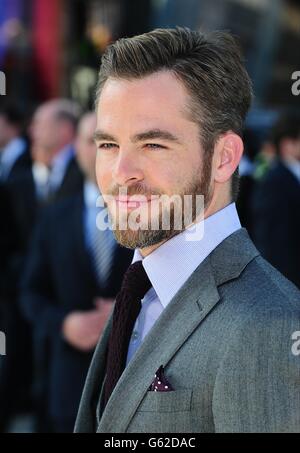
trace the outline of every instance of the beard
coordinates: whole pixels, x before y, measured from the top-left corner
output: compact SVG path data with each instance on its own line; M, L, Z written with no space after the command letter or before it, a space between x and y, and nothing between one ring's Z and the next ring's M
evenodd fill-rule
M199 217L210 202L212 197L210 188L211 184L211 169L212 159L210 156L204 160L204 166L195 170L188 183L183 186L178 188L177 193L170 196L175 198L174 202L168 203L157 203L155 202L146 208L147 214L146 221L141 221L135 224L135 228L130 228L130 217L133 213L122 213L116 213L114 209L114 216L108 204L108 214L113 227L113 233L118 243L123 246L130 249L149 247L165 241L180 233L189 225L193 223ZM142 184L139 183L126 188L126 192L127 196L140 195L150 198L162 199L167 196L159 191L150 190ZM116 197L122 189L118 186L113 188L109 193L110 196ZM127 223L127 228L121 227L122 222L120 219ZM137 221L143 217L139 214L135 217ZM198 201L201 195L201 200L200 207Z

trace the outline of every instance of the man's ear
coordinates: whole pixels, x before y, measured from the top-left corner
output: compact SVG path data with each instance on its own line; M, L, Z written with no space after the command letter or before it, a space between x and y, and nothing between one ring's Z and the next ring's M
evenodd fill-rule
M214 180L219 183L227 182L235 171L238 166L242 156L244 147L242 139L236 134L232 132L228 132L219 138L215 148L214 158Z

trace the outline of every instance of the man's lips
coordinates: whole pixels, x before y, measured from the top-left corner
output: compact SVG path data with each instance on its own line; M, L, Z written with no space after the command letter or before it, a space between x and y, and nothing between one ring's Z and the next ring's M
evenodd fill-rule
M122 207L138 207L142 205L144 205L150 202L158 199L160 197L157 195L151 195L151 197L150 198L145 196L119 196L115 197L115 200L118 205Z

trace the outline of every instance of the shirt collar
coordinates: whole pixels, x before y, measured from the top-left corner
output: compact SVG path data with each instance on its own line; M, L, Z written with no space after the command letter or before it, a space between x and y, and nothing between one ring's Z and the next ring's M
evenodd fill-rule
M74 151L72 145L67 145L58 152L52 160L51 164L51 168L60 167L66 166L69 161L73 156L74 155Z
M137 248L134 253L133 262L142 260L144 268L160 301L165 308L189 277L199 265L224 239L242 227L241 226L235 204L231 204L207 218L193 225L164 243L144 259ZM191 240L196 229L203 232L202 238L195 240Z
M9 142L3 149L2 152L1 162L5 167L10 168L13 166L15 162L19 157L21 155L25 152L26 147L26 143L24 139L17 137Z
M51 169L49 177L49 185L55 190L61 185L65 175L69 163L74 155L74 150L72 145L67 145L58 152L52 160L51 165Z

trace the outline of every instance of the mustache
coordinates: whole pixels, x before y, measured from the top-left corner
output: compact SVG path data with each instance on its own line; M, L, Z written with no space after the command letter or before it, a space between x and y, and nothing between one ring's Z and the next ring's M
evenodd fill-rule
M118 185L114 186L109 190L108 189L107 194L113 196L117 196L121 194L125 194L129 196L140 195L144 195L148 197L152 195L162 195L163 193L157 190L154 190L149 188L142 184L138 183L130 186L122 186Z

